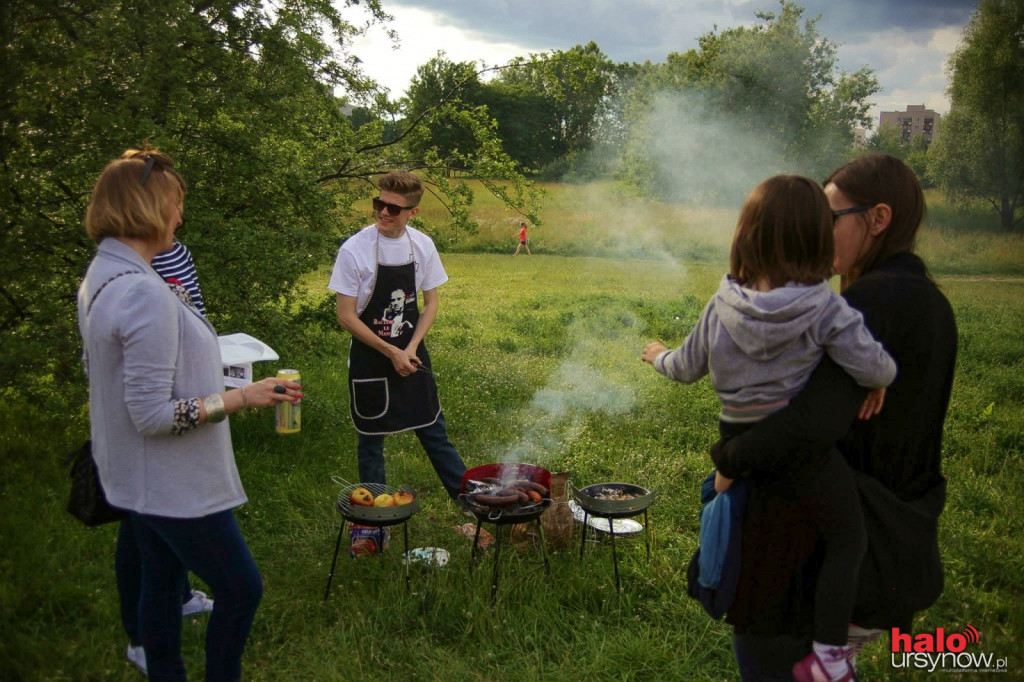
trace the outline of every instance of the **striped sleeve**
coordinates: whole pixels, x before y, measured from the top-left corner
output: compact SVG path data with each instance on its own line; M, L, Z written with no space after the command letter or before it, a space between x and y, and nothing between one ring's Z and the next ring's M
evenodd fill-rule
M191 297L193 306L202 314L206 315L205 307L194 262L190 252L181 242L175 242L174 246L169 250L154 257L151 264L154 269L164 279L174 278L180 281Z

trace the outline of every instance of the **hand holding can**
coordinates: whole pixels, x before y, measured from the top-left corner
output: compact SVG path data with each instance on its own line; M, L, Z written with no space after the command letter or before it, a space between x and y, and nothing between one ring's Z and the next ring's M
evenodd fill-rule
M301 431L301 398L295 402L283 401L278 403L276 409L276 431L281 434L293 434ZM278 371L276 378L300 383L300 371L293 369L283 369ZM278 385L273 390L278 393L285 393L284 386Z

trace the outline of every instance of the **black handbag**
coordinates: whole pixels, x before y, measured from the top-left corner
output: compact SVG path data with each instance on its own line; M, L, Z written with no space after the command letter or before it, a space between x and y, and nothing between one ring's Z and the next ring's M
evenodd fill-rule
M127 512L112 506L108 503L99 478L95 462L92 455L91 440L86 440L82 446L68 455L67 460L70 464L71 487L67 507L68 512L88 527L92 527L122 520L128 516Z

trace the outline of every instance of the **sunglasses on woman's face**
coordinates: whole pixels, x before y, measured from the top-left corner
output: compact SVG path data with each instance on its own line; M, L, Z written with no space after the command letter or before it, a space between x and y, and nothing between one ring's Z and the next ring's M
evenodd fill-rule
M416 207L415 205L411 206L398 206L400 205L384 202L379 196L372 199L373 207L376 213L386 209L388 214L392 216L397 216L404 210L410 210Z

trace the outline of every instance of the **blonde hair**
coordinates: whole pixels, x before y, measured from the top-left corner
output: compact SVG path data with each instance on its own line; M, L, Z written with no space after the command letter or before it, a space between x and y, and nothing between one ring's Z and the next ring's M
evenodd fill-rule
M157 241L164 236L170 218L178 203L184 200L187 190L184 180L173 168L173 161L165 154L154 148L141 150L128 149L119 158L108 163L94 185L84 221L87 233L96 244L108 237L139 239L148 242Z
M826 196L818 185L808 178L792 175L778 175L765 180L750 193L739 217L731 251L731 276L745 286L764 280L774 289L788 283L815 284L829 277L832 269L834 247L832 214Z

